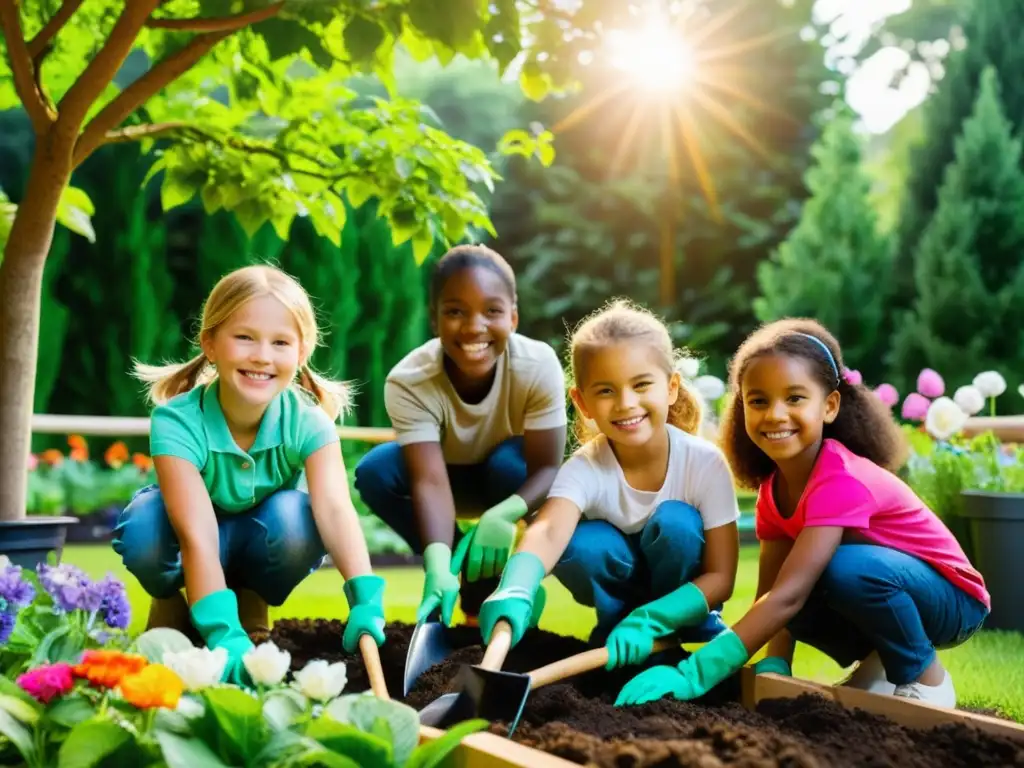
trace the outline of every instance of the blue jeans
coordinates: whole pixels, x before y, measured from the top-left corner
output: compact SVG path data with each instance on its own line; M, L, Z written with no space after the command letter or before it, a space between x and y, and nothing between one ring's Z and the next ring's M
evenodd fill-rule
M845 667L877 651L890 683L900 685L912 682L933 662L937 649L961 645L979 629L988 613L984 605L950 582L925 562L908 554L882 546L863 544L844 544L839 547L804 605L787 626L794 639L817 648Z
M355 487L368 508L405 540L414 553L421 555L424 549L412 503L409 475L401 447L395 441L375 446L359 462L355 471ZM467 504L482 511L517 492L528 478L522 437L512 437L496 446L481 465L451 465L447 467L449 480L458 510ZM464 578L461 592L463 611L471 615L477 614L480 603L497 587L497 579L483 579L469 584ZM454 531L455 545L462 537L457 525Z
M257 593L270 605L279 607L302 580L321 565L326 552L315 524L308 494L297 490L281 490L271 495L249 512L230 514L217 511L220 560L228 587L249 589ZM137 492L120 516L114 531L113 548L149 595L155 598L168 598L184 586L184 576L178 539L170 523L160 490L154 485Z
M577 602L595 608L597 615L597 625L591 637L592 642L601 642L620 620L635 608L668 594L700 574L704 544L703 520L697 508L678 500L669 500L660 504L640 532L627 535L608 522L600 520L584 520L579 523L567 548L553 570L553 574L568 590ZM704 623L697 627L681 629L678 635L682 642L699 642L709 640L725 628L716 605Z

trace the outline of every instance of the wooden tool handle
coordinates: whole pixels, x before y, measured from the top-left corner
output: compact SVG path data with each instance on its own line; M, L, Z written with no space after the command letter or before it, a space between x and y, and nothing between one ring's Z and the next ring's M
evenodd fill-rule
M386 700L390 699L385 680L377 645L373 637L368 634L362 634L359 639L359 646L369 678L372 692L379 698Z
M512 627L506 620L498 620L492 632L491 638L480 666L484 669L493 671L501 668L511 647L512 641Z
M529 673L531 681L531 690L536 689L554 682L602 667L607 663L609 656L608 647L601 647L572 656L537 669ZM671 639L663 639L655 642L652 649L652 653L669 649L678 646L678 642Z

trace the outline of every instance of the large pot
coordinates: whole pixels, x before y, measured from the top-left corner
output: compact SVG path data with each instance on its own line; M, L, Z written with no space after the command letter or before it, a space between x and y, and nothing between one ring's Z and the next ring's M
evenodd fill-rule
M988 629L1003 629L1024 632L1024 508L1024 493L997 493L971 490L963 492L963 508L960 513L969 526L973 562L984 578L992 600L992 612L983 626Z
M0 554L6 555L12 563L33 570L39 563L46 563L50 553L54 552L59 562L65 542L68 526L78 524L78 517L29 516L19 520L9 521L0 521Z

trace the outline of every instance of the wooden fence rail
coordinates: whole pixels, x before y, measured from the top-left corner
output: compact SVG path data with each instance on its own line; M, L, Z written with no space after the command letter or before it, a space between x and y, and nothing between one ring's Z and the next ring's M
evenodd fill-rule
M39 434L75 434L84 436L127 437L148 436L150 429L150 419L145 417L117 417L78 415L34 414L32 418L32 432ZM389 428L338 426L337 431L341 439L375 444L388 442L395 439L394 431Z

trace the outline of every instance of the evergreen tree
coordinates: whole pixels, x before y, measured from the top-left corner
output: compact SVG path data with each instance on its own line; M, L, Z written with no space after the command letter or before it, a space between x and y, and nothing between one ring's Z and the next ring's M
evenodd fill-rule
M871 182L862 165L862 145L853 130L853 116L844 104L826 116L824 132L811 152L817 163L805 175L811 196L804 205L800 221L769 261L759 264L758 281L762 295L754 302L755 313L761 322L796 316L811 316L822 322L843 342L846 359L870 378L881 373L887 280L891 267L891 249L888 239L879 232L876 213L869 200Z
M946 168L954 159L954 142L979 95L981 72L989 65L994 67L999 77L1003 107L1015 134L1024 129L1024 78L1019 76L1024 69L1024 47L1019 44L1020 29L1024 29L1024 4L1019 0L978 0L965 4L963 34L967 42L966 47L952 52L945 61L945 73L935 94L924 104L925 140L913 151L898 231L898 249L896 257L894 303L901 308L907 308L914 299L915 269L913 259L924 231L937 207L937 195Z
M996 70L990 67L983 72L980 92L971 115L955 143L955 159L948 169L938 195L938 206L914 254L916 298L911 311L900 324L893 341L894 372L902 383L909 382L924 365L942 370L951 388L969 382L976 373L991 368L1013 371L1024 370L1024 332L1021 327L1021 302L1024 292L1024 174L1021 170L1021 142L1013 137L1014 127L1002 108Z

